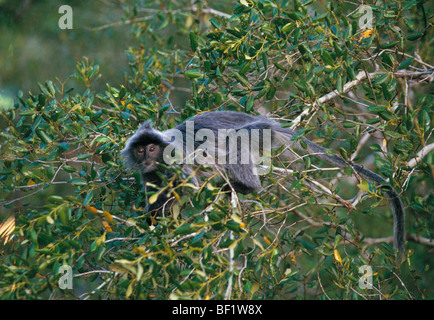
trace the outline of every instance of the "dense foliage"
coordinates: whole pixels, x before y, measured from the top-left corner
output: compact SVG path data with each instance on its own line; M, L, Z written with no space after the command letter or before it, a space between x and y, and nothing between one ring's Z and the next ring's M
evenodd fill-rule
M431 86L433 68L430 59L432 13L423 1L382 1L371 5L374 21L371 28L361 28L359 3L328 1L249 0L212 2L183 0L139 2L126 8L123 21L142 44L127 49L131 69L125 84L117 86L107 83L105 91L94 89L100 75L100 67L83 57L72 77L63 80L53 79L39 85L39 91L27 95L20 91L13 107L0 113L0 203L3 211L15 217L15 233L0 250L0 299L90 298L95 299L223 299L416 299L433 297L432 247L433 203L432 103ZM138 174L125 169L120 153L127 139L143 121L150 119L161 130L169 128L200 112L209 110L235 110L255 114L265 114L299 130L298 137L304 136L383 175L402 197L406 211L408 242L405 262L397 264L391 243L392 217L390 206L376 186L356 179L349 170L330 169L313 156L304 155L293 163L282 163L276 156L273 172L261 178L264 190L257 194L224 196L222 190L210 179L197 189L188 180L176 185L168 181L167 188L176 200L170 215L158 217L155 226L143 210L146 203ZM63 264L72 267L74 289L62 289L59 285ZM374 290L361 287L359 267L372 266ZM79 89L70 87L71 80L80 82ZM115 23L101 28L117 28Z

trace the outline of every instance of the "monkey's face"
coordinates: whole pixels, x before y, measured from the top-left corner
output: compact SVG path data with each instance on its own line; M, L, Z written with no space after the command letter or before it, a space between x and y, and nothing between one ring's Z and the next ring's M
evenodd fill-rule
M161 152L159 145L151 143L145 146L141 145L136 146L134 151L137 164L141 170L144 173L156 170L157 164L160 160L160 156Z
M153 173L162 169L160 165L165 163L163 157L165 147L170 143L165 141L161 133L151 127L149 122L146 122L141 125L135 134L129 138L124 149L122 150L122 154L128 167L143 174Z

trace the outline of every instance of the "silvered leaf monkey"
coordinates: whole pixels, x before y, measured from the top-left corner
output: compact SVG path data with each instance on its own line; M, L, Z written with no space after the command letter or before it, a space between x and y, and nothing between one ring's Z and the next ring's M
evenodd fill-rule
M261 185L257 172L256 159L259 153L268 148L275 148L281 146L289 147L293 146L302 149L301 145L305 145L308 153L341 168L351 167L357 175L369 182L378 184L386 196L392 208L394 220L394 247L398 249L400 258L404 250L405 242L404 214L403 205L399 197L392 187L388 186L386 180L377 174L359 165L338 156L327 154L324 148L303 137L299 138L303 143L294 141L295 131L289 128L282 128L279 123L264 116L255 116L240 112L228 111L213 111L200 114L181 124L172 129L161 132L153 128L149 122L142 124L134 135L127 141L126 146L122 152L128 166L140 173L144 184L149 183L159 188L163 187L162 175L169 178L173 176L174 166L182 165L187 173L191 174L195 165L195 161L185 161L192 152L213 164L217 171L222 172L227 178L232 189L237 192L245 194L260 191ZM161 208L168 199L167 193L161 191L157 200L147 206L149 211ZM227 141L231 139L229 132L236 133L235 140L228 146ZM177 158L172 155L179 151L182 156ZM242 140L243 136L247 138L247 142ZM256 147L252 142L256 141Z

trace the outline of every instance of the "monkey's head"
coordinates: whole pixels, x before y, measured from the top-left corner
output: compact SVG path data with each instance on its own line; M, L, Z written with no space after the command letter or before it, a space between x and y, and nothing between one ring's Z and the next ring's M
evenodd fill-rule
M158 163L163 163L163 153L164 149L169 143L165 141L161 133L157 130L153 129L149 121L142 123L135 134L129 138L124 149L121 151L126 161L127 166L144 174L150 172L156 171L158 167Z

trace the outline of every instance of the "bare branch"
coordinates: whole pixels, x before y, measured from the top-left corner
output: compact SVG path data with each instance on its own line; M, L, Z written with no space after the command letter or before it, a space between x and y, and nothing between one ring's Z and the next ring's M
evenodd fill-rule
M317 100L314 104L307 107L294 121L292 128L294 128L298 126L304 116L311 113L311 107L315 108L319 105L323 104L335 98L339 97L343 94L348 92L356 86L360 84L364 79L370 79L383 74L387 74L387 72L375 72L369 73L362 71L356 75L356 79L344 84L342 94L335 90L323 96ZM434 70L418 71L401 70L394 73L393 74L395 77L400 78L421 79L421 81L433 81L434 75Z
M231 18L231 15L214 9L210 8L208 9L206 8L201 10L201 12L205 13L210 13L208 14L220 16L228 19ZM191 7L192 11L196 12L197 10L197 8L195 7Z
M411 159L407 164L408 167L413 168L419 163L420 163L422 159L432 151L434 150L434 143L430 143L432 144L427 145L418 152L415 158Z

